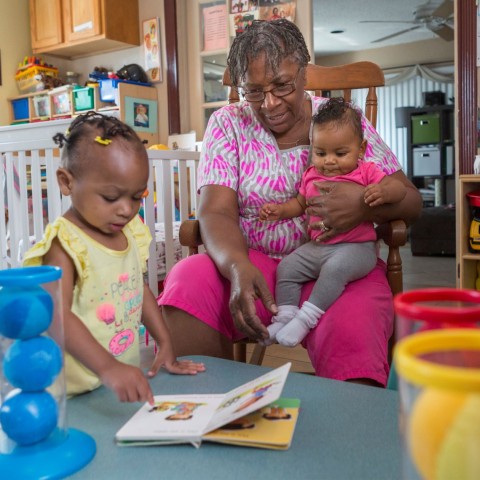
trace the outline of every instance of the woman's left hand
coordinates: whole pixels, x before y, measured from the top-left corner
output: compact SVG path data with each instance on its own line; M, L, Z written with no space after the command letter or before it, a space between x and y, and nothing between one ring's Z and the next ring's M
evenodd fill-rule
M310 224L311 229L325 230L323 234L316 239L319 241L324 241L333 237L339 233L347 231L358 225L366 219L365 212L366 206L364 199L364 187L350 182L314 182L318 189L320 195L309 199L308 204L307 213L312 216L320 217L323 220Z
M153 363L147 374L149 378L155 376L161 368L165 368L170 373L184 375L195 375L199 372L205 371L205 367L203 363L196 363L191 360L177 360L171 348L160 347L156 355Z

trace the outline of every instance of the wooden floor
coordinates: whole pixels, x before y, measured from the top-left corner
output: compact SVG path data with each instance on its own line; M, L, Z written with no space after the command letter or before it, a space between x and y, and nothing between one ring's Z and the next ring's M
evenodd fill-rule
M263 361L261 366L266 366L274 368L282 365L289 361L292 362L292 367L290 371L306 373L314 373L314 371L308 356L307 350L300 345L293 348L286 347L276 344L268 347ZM247 346L247 360L248 362L253 348L253 344Z

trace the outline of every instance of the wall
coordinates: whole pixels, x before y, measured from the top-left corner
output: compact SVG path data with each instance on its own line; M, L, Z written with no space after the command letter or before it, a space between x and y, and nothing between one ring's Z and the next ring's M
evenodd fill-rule
M0 111L0 125L8 125L9 119L6 99L19 94L13 77L19 62L27 55L31 54L28 0L0 0L0 44L2 59L2 71L4 84L0 89L0 100L2 107ZM74 60L68 60L49 55L40 55L44 60L58 67L61 75L70 70L80 73L79 83L83 84L96 66L101 66L113 71L119 70L123 66L130 63L137 63L144 66L144 56L143 45L109 53L96 55ZM166 81L166 70L164 28L164 0L139 0L139 15L141 32L143 21L156 16L160 17L162 51L163 73L164 81L153 86L157 89L159 105L159 116L158 120L160 139L160 143L167 143L168 133L168 103Z
M28 0L0 0L0 44L2 84L0 87L0 125L8 125L9 121L9 112L7 106L7 98L15 97L19 94L14 78L19 62L21 62L25 56L31 54Z
M387 47L377 48L335 55L316 57L315 63L327 66L336 65L340 65L357 61L363 61L367 60L378 64L383 69L419 64L446 63L453 63L454 59L454 42L447 42L441 39L428 40Z

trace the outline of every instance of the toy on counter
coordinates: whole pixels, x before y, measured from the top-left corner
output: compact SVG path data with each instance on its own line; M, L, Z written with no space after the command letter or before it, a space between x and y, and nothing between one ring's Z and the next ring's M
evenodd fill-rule
M35 75L34 78L37 82L36 89L37 91L48 90L59 87L64 85L66 83L60 78L52 76L42 72Z

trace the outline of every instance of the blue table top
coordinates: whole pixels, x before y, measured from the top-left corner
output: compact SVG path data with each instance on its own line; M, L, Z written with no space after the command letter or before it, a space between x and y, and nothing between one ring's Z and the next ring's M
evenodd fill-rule
M398 428L398 393L394 391L325 379L305 374L290 373L281 396L301 399L301 408L292 444L288 451L278 451L223 445L206 442L198 449L188 444L182 445L139 447L118 447L114 441L115 432L139 409L140 404L119 403L112 392L103 387L93 392L73 398L67 402L68 427L76 428L90 434L97 442L97 453L91 463L71 478L78 479L178 479L201 480L262 478L260 479L279 479L322 478L340 480L400 479L401 452ZM154 394L201 393L223 393L263 374L268 368L208 357L190 357L206 364L207 371L192 377L170 375L162 370L151 382Z

